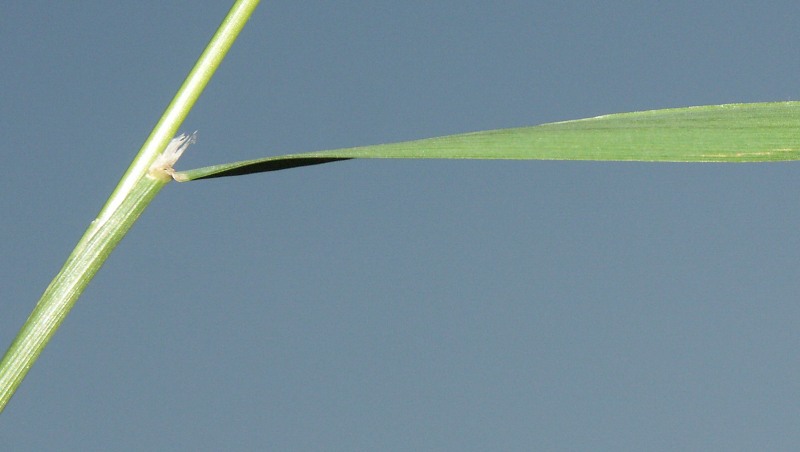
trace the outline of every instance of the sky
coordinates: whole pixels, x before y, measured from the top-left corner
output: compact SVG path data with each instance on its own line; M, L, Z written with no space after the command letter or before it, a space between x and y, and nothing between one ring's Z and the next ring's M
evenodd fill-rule
M729 164L449 161L350 161L257 175L167 185L92 281L0 417L0 440L13 450L217 450L368 451L792 450L800 440L800 347L798 177L796 163ZM800 60L789 51L800 41L797 1L549 2L532 1L263 1L181 129L199 136L175 167L183 169L270 155L380 143L642 110L723 103L797 100ZM0 181L0 345L9 345L41 294L100 208L229 8L225 2L84 2L9 2L0 8L0 157L6 170Z

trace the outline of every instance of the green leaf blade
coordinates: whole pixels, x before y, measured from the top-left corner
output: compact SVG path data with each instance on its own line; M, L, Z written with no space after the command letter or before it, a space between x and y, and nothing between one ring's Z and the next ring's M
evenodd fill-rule
M357 158L565 160L672 162L760 162L800 160L800 102L773 102L769 103L731 104L680 108L605 115L592 118L544 124L536 126L475 132L404 142L287 155L219 165L176 173L176 180L183 181L271 171Z

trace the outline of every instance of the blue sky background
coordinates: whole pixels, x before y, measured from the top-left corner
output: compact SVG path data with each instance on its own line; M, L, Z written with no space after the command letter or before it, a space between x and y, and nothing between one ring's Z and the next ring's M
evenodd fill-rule
M531 162L352 161L266 174L167 186L100 271L0 417L0 440L13 450L438 450L443 451L526 450L791 450L800 442L799 225L797 164L684 164ZM176 165L180 169L275 154L369 144L655 108L798 99L798 2L569 2L444 0L392 2L263 1L182 129L199 131L199 140ZM0 8L0 121L3 176L0 180L0 344L9 344L39 297L120 177L229 7L226 2L85 2L11 2Z

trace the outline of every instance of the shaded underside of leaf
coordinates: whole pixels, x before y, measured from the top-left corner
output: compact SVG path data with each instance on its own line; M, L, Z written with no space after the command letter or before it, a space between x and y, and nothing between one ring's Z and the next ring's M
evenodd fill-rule
M474 132L412 141L286 155L224 164L175 173L175 180L185 181L272 171L357 158L559 160L632 161L663 162L759 162L800 160L800 101L690 107L605 115L586 119L551 123L535 126Z

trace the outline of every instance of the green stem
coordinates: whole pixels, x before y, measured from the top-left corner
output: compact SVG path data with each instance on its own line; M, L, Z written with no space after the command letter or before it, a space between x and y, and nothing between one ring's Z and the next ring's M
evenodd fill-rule
M125 173L95 220L91 223L60 271L50 284L0 362L0 411L1 413L33 364L64 319L84 289L115 247L155 196L171 180L162 168L155 168L154 164L178 129L256 7L259 0L237 0Z

